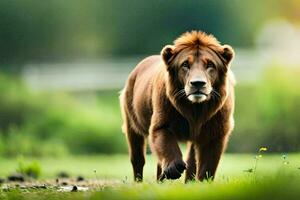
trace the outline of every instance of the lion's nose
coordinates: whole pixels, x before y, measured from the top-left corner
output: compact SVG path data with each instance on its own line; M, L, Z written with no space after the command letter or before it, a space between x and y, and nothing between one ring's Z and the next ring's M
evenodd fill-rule
M206 85L206 81L198 80L192 80L194 81L190 81L190 84L195 87L197 88L201 88L205 86Z

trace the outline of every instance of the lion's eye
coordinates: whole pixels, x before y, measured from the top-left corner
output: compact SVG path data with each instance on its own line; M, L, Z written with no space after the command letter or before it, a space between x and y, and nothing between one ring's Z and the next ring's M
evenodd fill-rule
M187 60L183 62L181 66L183 68L187 70L190 68L189 63Z
M212 61L208 61L207 64L207 69L211 68L215 69L216 68L214 63Z

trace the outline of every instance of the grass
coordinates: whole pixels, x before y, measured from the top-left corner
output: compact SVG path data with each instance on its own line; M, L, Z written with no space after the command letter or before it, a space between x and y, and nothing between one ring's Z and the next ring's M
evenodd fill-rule
M145 181L141 184L132 183L132 177L131 166L127 155L119 155L77 156L61 158L42 158L38 160L43 169L41 179L50 179L55 177L57 173L63 170L67 172L74 177L81 175L89 179L95 179L95 169L97 180L101 181L101 186L95 191L71 193L62 193L55 190L36 190L29 192L21 192L19 189L8 192L0 192L0 199L196 199L200 198L207 199L279 199L287 198L292 199L299 199L300 163L300 154L290 154L285 159L279 154L264 155L258 160L256 173L245 172L249 169L254 167L255 161L255 155L243 154L225 154L221 162L218 171L216 179L213 183L201 183L195 182L184 185L182 179L175 181L169 181L159 184L155 182L155 158L152 156L147 156L147 162L145 168ZM17 167L17 159L8 159L2 158L0 161L1 165L0 172L0 177L4 177L11 172Z
M74 176L81 175L88 178L95 178L94 170L97 170L97 176L102 179L117 179L121 180L125 179L132 180L132 171L130 162L127 155L119 154L121 155L105 155L83 156L70 156L55 158L41 158L37 159L25 158L25 161L36 160L40 163L42 170L41 179L54 178L59 172L64 171L68 172L70 175ZM218 170L216 180L245 176L247 173L244 171L253 167L255 163L255 155L247 154L225 154L222 159ZM289 165L282 165L283 159L281 154L272 154L270 155L265 155L259 160L257 168L258 173L274 173L283 167L288 168L295 168L300 167L300 154L292 154L288 155ZM0 177L5 177L12 172L18 167L18 159L12 158L0 158L1 167L0 168ZM155 156L147 155L145 169L145 181L151 181L155 180L156 167Z

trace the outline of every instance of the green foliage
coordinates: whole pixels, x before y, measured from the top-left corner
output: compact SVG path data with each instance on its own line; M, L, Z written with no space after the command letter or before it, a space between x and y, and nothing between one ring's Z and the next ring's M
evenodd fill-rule
M21 129L10 129L10 131L6 132L5 135L0 137L2 148L1 146L0 151L1 155L6 156L28 155L37 157L46 156L63 156L68 154L69 150L67 146L58 138L50 138L45 141L37 136L30 134L32 133L25 132Z
M41 93L28 91L17 78L0 75L0 154L10 156L22 154L36 156L52 155L54 156L65 155L69 153L75 154L92 153L116 153L126 152L126 141L124 136L121 132L121 118L117 91L103 91L96 93L63 93L55 92ZM300 149L300 136L299 132L300 128L299 120L300 116L300 85L298 77L300 73L297 69L286 69L279 67L269 67L263 74L261 79L254 83L246 85L242 83L236 85L235 128L230 140L228 148L228 152L254 152L259 146L266 146L270 152L279 152L296 151Z
M38 161L34 160L30 162L26 162L24 159L24 157L20 157L18 160L18 167L16 171L24 175L34 178L39 178L41 174L42 170L40 165Z
M118 99L118 95L117 91L108 92L92 95L90 100L81 100L80 96L86 96L83 94L47 93L34 93L28 90L16 79L2 75L0 75L0 145L0 154L8 156L13 156L21 154L25 155L40 156L48 155L57 156L65 155L69 152L74 153L109 153L124 152L126 147L124 138L120 128L121 124L119 112Z
M97 58L104 55L130 55L158 53L161 47L169 43L183 32L194 29L200 29L215 34L219 40L237 46L252 46L257 32L269 19L284 17L291 14L286 11L293 10L295 14L299 9L299 3L288 3L282 0L250 1L228 0L201 0L178 1L168 0L144 1L132 1L128 2L121 0L110 1L106 0L99 1L91 0L82 1L76 0L53 0L45 2L33 0L20 1L16 0L0 0L0 47L1 63L19 63L45 60L43 61L79 58ZM292 19L296 19L297 15L292 15Z
M229 151L233 151L246 152L253 151L261 146L267 146L269 151L275 152L294 151L298 151L300 148L300 133L299 135L300 126L299 122L300 116L299 107L300 109L300 83L299 79L300 71L296 69L285 69L281 67L272 66L274 67L268 67L263 74L262 79L255 84L249 85L237 85L236 92L235 129L229 144Z

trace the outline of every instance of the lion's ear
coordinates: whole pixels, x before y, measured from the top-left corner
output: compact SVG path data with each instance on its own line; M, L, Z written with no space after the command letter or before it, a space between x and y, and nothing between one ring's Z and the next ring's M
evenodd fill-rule
M221 54L224 59L225 59L227 65L228 64L232 61L232 60L234 57L234 53L235 55L233 48L229 45L224 45L222 46L222 50Z
M162 49L161 54L162 58L166 65L168 66L170 63L174 54L174 46L170 45L167 45Z

